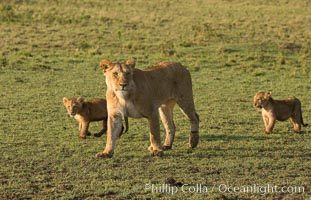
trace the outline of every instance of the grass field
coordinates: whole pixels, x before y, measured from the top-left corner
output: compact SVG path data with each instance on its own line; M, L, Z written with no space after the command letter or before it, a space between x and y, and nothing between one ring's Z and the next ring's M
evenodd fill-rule
M195 0L191 1L171 0L148 1L140 0L82 0L52 1L34 0L1 0L0 6L0 199L203 199L309 199L311 195L311 140L310 127L306 127L302 134L293 133L290 122L277 122L273 134L263 135L264 126L260 114L253 108L252 99L258 90L272 91L275 100L295 96L302 101L304 122L311 124L311 2L307 0L257 0ZM100 138L88 137L85 141L78 140L78 124L71 118L67 117L62 102L62 97L104 97L106 88L104 77L99 69L99 60L106 59L116 61L125 60L129 57L137 57L137 68L143 69L162 60L180 62L188 68L192 76L195 102L197 111L200 116L200 143L197 149L188 150L189 123L177 108L174 112L177 131L173 149L166 152L163 157L150 157L148 152L149 140L147 121L143 119L129 119L130 130L118 140L113 159L96 159L95 154L103 150L107 136ZM101 123L92 123L90 130L94 133L100 129ZM242 192L245 186L258 186L254 192ZM285 191L272 192L267 186L289 189ZM295 186L302 187L304 191L295 191ZM201 185L201 190L195 188ZM239 187L235 192L233 187Z

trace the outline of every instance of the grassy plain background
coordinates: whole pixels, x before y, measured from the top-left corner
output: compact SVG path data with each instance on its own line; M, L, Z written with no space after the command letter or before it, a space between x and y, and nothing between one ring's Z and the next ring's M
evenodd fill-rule
M311 161L310 128L306 128L303 134L294 134L290 122L277 123L273 135L263 135L263 121L252 105L252 97L259 90L271 90L276 100L295 95L302 101L304 121L311 123L311 105L310 101L311 81L311 3L307 0L257 0L197 0L191 1L169 0L150 1L138 0L93 0L69 1L1 0L0 5L0 73L0 199L99 199L104 198L119 199L144 198L243 199L306 199L310 197L310 179ZM106 86L98 65L100 59L123 60L135 56L138 60L137 67L142 69L162 60L181 62L191 71L196 107L201 119L200 130L201 141L197 149L189 150L187 144L189 132L189 124L179 110L175 109L175 119L177 131L173 150L166 152L162 158L150 157L147 151L149 140L146 120L130 119L130 132L119 138L113 159L95 159L94 155L104 148L106 137L98 138L90 137L84 141L79 141L76 121L66 116L61 97L104 97ZM147 183L159 185L167 182L167 177L186 184L203 184L209 186L217 186L223 183L233 186L254 185L305 186L305 194L281 194L221 193L216 191L207 193L178 193L172 196L164 193L154 193L144 190ZM100 130L100 122L91 125L91 132Z

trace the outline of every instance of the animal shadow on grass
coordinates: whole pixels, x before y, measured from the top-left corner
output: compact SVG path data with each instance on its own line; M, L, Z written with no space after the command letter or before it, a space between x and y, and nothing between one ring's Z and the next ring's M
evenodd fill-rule
M266 158L280 158L278 157L287 158L297 158L298 156L302 159L306 159L308 156L307 154L303 153L295 147L287 146L292 143L300 141L302 138L293 136L293 134L301 135L298 133L289 132L283 131L285 132L275 132L274 136L261 134L262 135L237 135L215 134L211 134L204 136L204 140L214 143L214 145L210 145L207 149L208 154L202 155L198 154L199 157L206 157L210 158L215 157L221 157L230 159L238 157L243 158L251 158L253 157L265 159ZM236 142L236 146L232 144Z
M227 142L228 141L233 141L250 140L265 140L269 139L269 138L262 134L262 135L255 136L253 135L242 135L224 134L207 134L202 136L201 137L201 138L207 141L219 141L219 140Z

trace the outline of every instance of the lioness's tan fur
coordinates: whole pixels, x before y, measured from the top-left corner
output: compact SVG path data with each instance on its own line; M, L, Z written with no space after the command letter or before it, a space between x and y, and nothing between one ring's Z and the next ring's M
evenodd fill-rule
M80 133L79 138L81 139L85 139L87 135L91 135L92 134L88 131L89 123L95 121L103 121L102 127L103 125L103 127L101 131L93 135L96 137L99 137L106 132L107 128L107 116L108 118L107 109L107 103L105 99L96 98L86 101L82 98L70 98L64 97L63 99L63 103L66 108L68 113L70 116L75 118L79 123L79 129ZM128 129L128 124L127 119L125 119L126 127L125 133ZM123 127L121 131L122 133L123 129Z
M97 157L112 157L116 141L121 128L121 115L136 118L147 118L149 123L150 131L150 138L151 146L148 148L152 155L163 155L163 150L172 148L175 132L175 127L173 119L173 109L176 102L191 122L191 128L189 142L192 148L196 147L199 141L199 119L196 113L193 98L191 77L189 71L180 64L171 62L161 62L150 68L145 70L140 70L135 68L135 59L130 59L125 62L119 62L113 63L107 60L103 60L99 63L103 73L106 78L106 82L107 88L106 95L108 111L108 120L107 141L105 149L102 153L97 154ZM159 116L160 116L166 130L166 136L163 147L161 143L160 134Z
M259 109L261 110L263 119L265 126L265 132L263 132L267 134L271 133L274 127L276 120L280 121L284 121L290 119L294 127L293 131L297 132L301 132L301 126L306 126L309 124L304 124L302 116L301 106L301 102L296 98L295 97L286 99L284 100L274 100L271 96L271 92L258 92L254 97L254 106Z

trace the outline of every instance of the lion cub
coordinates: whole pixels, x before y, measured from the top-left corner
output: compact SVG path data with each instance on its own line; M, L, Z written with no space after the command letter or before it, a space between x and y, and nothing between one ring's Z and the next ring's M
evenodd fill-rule
M107 108L107 103L105 99L103 99L95 98L88 101L86 101L82 98L81 97L77 98L68 98L64 97L63 99L63 103L67 110L67 111L70 116L75 118L79 123L79 129L80 133L79 137L80 139L84 139L91 134L88 130L89 124L90 122L97 121L103 121L103 127L101 131L93 135L96 137L99 137L103 135L107 130L107 115L108 117ZM125 118L125 127L126 125L125 132L129 131L128 130L128 120L129 119ZM122 128L120 135L123 133L123 125Z
M293 131L297 132L301 132L301 125L305 127L309 124L304 124L302 116L301 106L301 102L296 98L295 97L286 99L284 100L274 100L271 96L271 92L257 92L255 96L254 97L254 106L262 112L263 122L264 120L265 129L264 133L267 134L271 133L275 124L276 120L280 121L284 121L290 118L291 121L294 127Z

